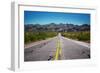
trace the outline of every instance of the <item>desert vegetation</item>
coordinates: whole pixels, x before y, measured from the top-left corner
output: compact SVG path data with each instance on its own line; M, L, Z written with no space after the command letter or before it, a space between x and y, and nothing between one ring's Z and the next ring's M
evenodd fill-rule
M81 41L88 42L89 44L90 40L90 31L83 31L79 32L62 32L62 36L72 39L78 40Z
M43 40L54 37L55 36L57 36L57 32L25 32L24 35L24 43L36 42L37 41Z

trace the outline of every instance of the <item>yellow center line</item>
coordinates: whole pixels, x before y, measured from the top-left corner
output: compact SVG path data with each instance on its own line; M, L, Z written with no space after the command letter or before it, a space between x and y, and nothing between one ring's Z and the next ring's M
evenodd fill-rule
M53 59L58 60L61 54L62 49L61 48L60 38L59 40L58 38L57 43L57 47L55 57L55 58Z

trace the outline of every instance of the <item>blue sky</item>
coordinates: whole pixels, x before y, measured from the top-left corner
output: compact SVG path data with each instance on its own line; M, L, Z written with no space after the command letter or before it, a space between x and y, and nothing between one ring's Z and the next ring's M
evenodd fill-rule
M71 23L77 25L86 24L90 24L90 14L86 14L74 13L68 13L54 12L46 12L32 11L24 11L24 24L41 24L42 25L52 23L57 23L55 24L64 23Z

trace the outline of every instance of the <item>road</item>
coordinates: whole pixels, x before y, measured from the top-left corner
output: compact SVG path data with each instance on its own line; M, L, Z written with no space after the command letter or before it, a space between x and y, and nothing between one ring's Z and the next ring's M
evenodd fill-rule
M86 43L81 42L69 39L62 36L61 35L59 32L58 36L55 37L51 39L45 41L41 43L37 43L35 46L34 43L30 46L25 48L24 51L24 61L43 61L58 60L65 60L70 59L68 60L73 59L89 59L90 57L90 45Z

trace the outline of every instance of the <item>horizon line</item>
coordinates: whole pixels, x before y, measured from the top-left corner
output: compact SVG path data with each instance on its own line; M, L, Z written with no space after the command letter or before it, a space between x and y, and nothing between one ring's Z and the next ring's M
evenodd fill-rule
M70 24L77 25L85 25L83 24L91 25L87 23L82 24L78 24L68 23L57 23L59 24L55 23L49 23L45 24L33 23L29 23L27 24L23 24L26 25L47 25L51 24L60 25L61 24L62 25L63 24L68 25L66 24L72 25Z

